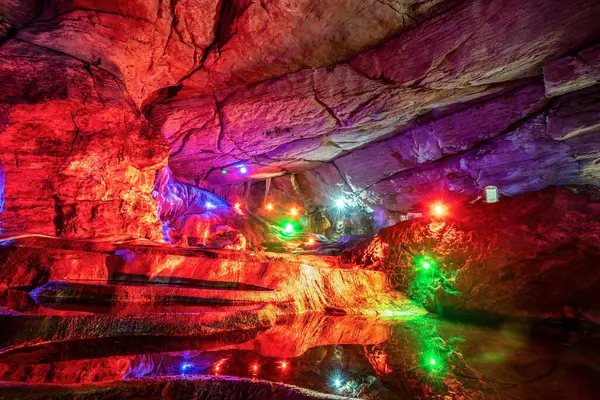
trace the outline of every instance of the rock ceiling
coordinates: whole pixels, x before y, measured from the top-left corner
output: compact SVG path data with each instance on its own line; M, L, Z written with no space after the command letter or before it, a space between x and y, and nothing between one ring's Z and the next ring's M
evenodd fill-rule
M375 196L390 209L400 209L399 203L411 204L412 193L434 181L466 193L493 182L509 194L559 183L586 182L597 178L599 106L600 52L600 3L596 0L435 0L131 0L74 0L26 1L2 0L0 4L0 50L4 59L0 79L5 90L0 99L0 131L12 128L24 133L36 121L44 120L49 139L65 143L55 173L72 176L84 174L67 158L80 151L88 156L94 137L113 134L112 142L126 147L125 153L101 157L103 165L117 169L126 182L151 181L150 172L138 172L159 165L162 145L153 136L164 137L168 143L169 165L177 177L185 181L212 187L306 171L298 175L301 182L319 184L340 183L368 198ZM4 168L9 170L16 156L4 149ZM127 157L138 160L137 173L127 173ZM32 139L16 136L4 140L11 145ZM235 165L246 164L249 174L238 174ZM79 145L87 139L87 151ZM221 174L223 166L233 173Z

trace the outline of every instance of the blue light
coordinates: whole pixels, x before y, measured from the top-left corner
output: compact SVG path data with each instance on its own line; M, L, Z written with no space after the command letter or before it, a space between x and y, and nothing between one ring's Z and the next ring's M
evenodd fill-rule
M334 381L334 385L336 388L340 388L342 385L342 383L340 379L339 378L335 378Z
M187 370L188 370L194 366L194 364L189 362L183 362L181 365L180 369L182 374L185 374Z
M247 167L243 165L242 165L237 168L239 168L239 172L242 174L246 174L248 171Z
M205 207L208 209L215 209L218 207L215 204L209 201L205 202Z

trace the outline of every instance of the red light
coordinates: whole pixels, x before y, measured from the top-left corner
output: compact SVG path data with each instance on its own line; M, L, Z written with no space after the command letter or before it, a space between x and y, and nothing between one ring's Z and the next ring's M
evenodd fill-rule
M268 211L272 211L274 208L274 207L273 203L268 203L265 205L265 209Z
M286 370L287 369L289 365L287 361L283 360L282 360L280 361L279 362L279 368L283 370Z
M251 368L253 373L257 373L259 368L258 364L253 364Z
M222 364L226 361L226 359L222 359L215 363L214 369L216 374L220 374L219 373L221 369Z
M436 217L441 218L445 216L446 216L448 211L447 206L442 203L434 203L431 208L431 213Z

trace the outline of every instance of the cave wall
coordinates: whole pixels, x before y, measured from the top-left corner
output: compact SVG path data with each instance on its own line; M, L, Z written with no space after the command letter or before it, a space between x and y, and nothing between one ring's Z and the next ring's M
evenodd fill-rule
M153 130L135 108L120 82L109 73L86 63L50 50L16 40L9 40L0 47L0 80L2 88L0 95L0 168L3 172L0 226L3 232L16 233L26 232L75 238L90 237L160 239L160 227L151 193L157 170L165 164L168 149L163 138Z

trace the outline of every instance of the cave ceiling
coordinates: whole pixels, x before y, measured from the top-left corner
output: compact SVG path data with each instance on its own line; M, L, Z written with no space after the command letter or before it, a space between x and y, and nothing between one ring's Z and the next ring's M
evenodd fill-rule
M589 150L589 141L565 140L597 128L600 118L589 113L584 117L568 110L569 103L594 110L598 103L569 97L574 92L589 90L585 98L596 100L599 96L594 87L599 77L600 3L596 0L476 0L219 0L71 0L27 1L3 0L0 4L0 37L6 58L30 57L31 52L51 54L117 80L128 107L147 121L155 134L164 136L169 145L169 166L180 180L206 186L217 186L305 171L336 169L342 182L355 189L374 190L382 198L398 192L398 182L413 179L411 188L452 173L455 185L467 178L481 185L507 178L496 171L484 171L482 165L495 161L503 170L515 168L508 157L517 153L514 137L539 147L539 152L565 165L551 183L569 182L594 175L597 152ZM530 156L534 170L551 168L535 157ZM47 61L48 78L52 78L57 62ZM102 102L109 103L113 92L102 89ZM468 169L460 157L470 153ZM249 169L247 174L240 173L240 164ZM74 96L72 89L64 97Z

